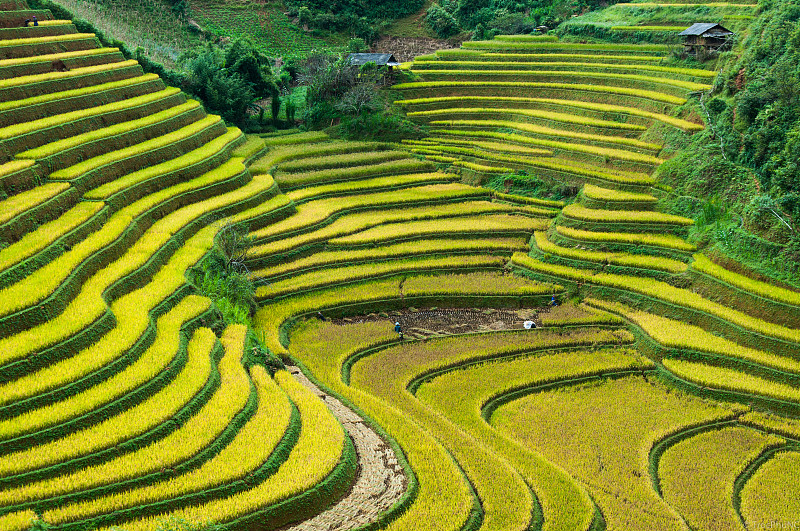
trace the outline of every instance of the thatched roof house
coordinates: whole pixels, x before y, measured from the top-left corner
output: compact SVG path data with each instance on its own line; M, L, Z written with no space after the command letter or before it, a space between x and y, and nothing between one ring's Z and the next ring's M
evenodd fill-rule
M696 55L699 51L712 52L716 52L724 50L731 46L731 41L730 37L735 34L718 23L694 23L693 25L680 33L679 35L685 37L684 46L685 53Z

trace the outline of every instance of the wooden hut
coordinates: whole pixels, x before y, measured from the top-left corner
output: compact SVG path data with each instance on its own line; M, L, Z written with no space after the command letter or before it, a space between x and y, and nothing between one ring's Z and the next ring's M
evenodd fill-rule
M680 33L679 35L685 37L684 46L684 50L687 54L696 55L703 52L708 53L714 53L731 48L731 37L735 34L718 23L694 23L693 25Z
M374 63L378 66L387 66L390 72L396 67L400 66L401 63L395 58L393 54L385 53L352 53L348 56L348 60L351 65L357 66L361 66L368 63Z

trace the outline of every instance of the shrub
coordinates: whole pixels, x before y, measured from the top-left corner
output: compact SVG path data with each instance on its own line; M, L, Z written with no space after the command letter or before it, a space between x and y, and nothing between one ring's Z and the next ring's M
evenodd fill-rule
M434 3L427 9L424 21L427 26L440 38L448 38L460 32L461 28L453 15L446 10L438 3Z
M250 320L256 309L254 284L250 277L250 273L245 264L252 241L245 228L228 224L220 228L214 249L204 260L199 270L194 273L192 281L201 293L210 298L222 315L226 324L250 324Z
M254 101L269 97L271 101L273 118L277 119L280 101L277 83L274 79L269 65L270 59L256 49L254 44L247 39L237 39L226 48L220 48L209 44L205 49L185 54L182 58L190 73L185 89L200 98L212 112L220 114L228 121L242 125Z

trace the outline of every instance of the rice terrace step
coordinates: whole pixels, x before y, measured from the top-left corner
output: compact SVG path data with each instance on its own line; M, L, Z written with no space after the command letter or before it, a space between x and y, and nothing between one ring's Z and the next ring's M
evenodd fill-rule
M392 110L402 139L347 140L335 120L324 129L253 134L206 110L212 107L145 56L69 17L58 0L0 0L0 530L292 531L632 531L788 529L800 523L800 289L729 261L697 235L700 225L663 177L678 151L711 128L705 97L730 80L718 77L717 63L680 59L674 44L686 21L701 11L748 32L763 5L630 2L587 11L545 35L462 34L443 49L400 64L381 90ZM232 17L308 54L327 41L291 2L205 1L154 3L166 18L188 7L196 38L207 39ZM444 1L410 15L418 25Z

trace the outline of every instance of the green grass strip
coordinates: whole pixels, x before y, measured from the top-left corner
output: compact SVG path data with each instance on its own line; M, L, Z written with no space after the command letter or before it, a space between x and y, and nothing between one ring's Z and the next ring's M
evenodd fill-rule
M319 131L308 131L308 132L289 134L263 138L265 145L269 147L290 145L295 144L313 143L327 141L329 138L326 133Z
M252 272L255 278L269 278L282 277L290 274L329 266L338 267L343 265L403 258L422 255L458 253L507 252L527 250L528 246L525 238L461 239L447 239L427 239L411 245L404 243L391 244L367 249L337 251L335 250L321 252L313 255L289 262L285 262L265 269Z
M568 100L548 98L534 98L494 96L453 96L449 97L441 97L419 98L395 101L395 103L406 106L411 105L435 103L476 101L519 103L538 103L567 106L607 113L619 113L648 118L666 123L680 128L687 131L695 131L704 129L702 125L666 115L647 111L633 107Z
M657 198L649 194L628 192L600 187L592 184L586 184L583 189L582 194L588 198L600 201L623 202L650 202L654 203L658 201Z
M0 201L0 225L7 223L18 216L23 214L29 210L38 206L64 192L70 188L70 183L47 183L27 191L14 195L3 201Z
M631 96L676 105L683 105L688 99L648 90L601 85L572 83L530 82L496 81L428 81L426 82L412 82L396 84L393 88L400 90L421 89L450 88L498 88L521 89L550 89L591 92Z
M526 109L504 108L454 107L454 108L419 111L413 111L406 113L410 117L431 117L455 114L512 114L522 116L585 126L627 130L642 131L648 129L644 126L591 118L578 115Z
M210 353L217 339L209 329L199 329L187 349L188 360L175 379L160 391L141 403L101 422L78 431L68 433L59 439L0 457L0 468L4 476L45 467L116 445L138 435L167 420L180 410L208 381L212 369ZM158 336L152 346L135 362L125 370L99 385L47 407L31 411L12 419L0 422L0 431L5 437L17 433L27 433L32 426L45 426L78 416L122 397L153 378L166 369L179 353L181 340L179 330L184 323L204 313L210 306L210 300L201 297L190 296L158 320Z
M645 174L637 174L629 172L622 174L614 174L602 169L557 162L552 159L507 156L466 148L443 146L428 149L434 152L439 152L443 154L457 154L484 159L488 161L503 163L512 163L526 166L544 168L573 174L589 178L595 178L616 183L648 185L654 183L654 178Z
M655 65L583 62L572 61L568 62L561 62L549 61L545 62L525 61L451 61L444 63L440 61L415 61L415 64L428 66L436 64L446 66L454 65L495 67L495 70L486 70L487 73L493 71L499 74L505 73L505 66L529 67L536 70L537 75L543 70L543 74L550 74L545 69L549 67L570 67L591 69L596 68L613 69L669 73L695 77L712 78L716 77L716 72L710 70L693 68L679 68ZM453 68L454 71L470 72L473 70ZM433 70L424 69L419 72L423 75ZM527 72L527 68L518 72ZM448 70L436 70L436 72L442 72Z
M503 201L508 201L514 203L522 203L550 208L559 209L563 208L565 205L564 201L549 200L532 197L504 193L495 191L493 195L497 199Z
M104 138L143 128L179 115L200 106L199 102L191 100L181 105L178 105L157 113L149 115L139 119L125 122L108 127L94 130L78 135L60 140L17 154L16 157L22 159L31 159L35 160L45 158L61 151Z
M511 121L497 120L437 120L431 122L431 125L466 126L504 128L511 128L534 134L567 138L572 138L587 141L616 144L654 151L659 151L662 146L641 141L637 139L577 132L563 129L557 129ZM649 157L648 160L655 164L663 161L654 157Z
M686 308L713 316L752 332L765 336L795 343L800 343L800 330L792 329L752 317L744 313L711 301L692 291L675 287L660 281L648 278L601 273L552 264L547 264L521 253L516 253L512 257L512 263L529 270L581 282L621 289L635 293L674 305L680 308Z
M101 55L112 55L121 51L117 48L96 48L92 49L41 55L37 55L26 57L6 59L0 60L0 68L20 65L31 64L42 62L50 62L58 60L78 58Z
M37 518L37 514L32 510L25 510L6 514L0 517L0 528L6 531L29 531L32 527L33 523Z
M0 165L0 178L4 177L11 174L15 173L34 166L35 161L25 160L12 160L7 162Z
M346 181L388 175L396 175L435 169L430 163L410 158L363 166L349 167L289 174L279 172L275 174L276 181L286 190L310 185L340 181Z
M575 219L591 222L660 224L681 225L686 226L694 224L694 220L681 216L657 212L643 211L628 211L608 210L590 209L578 204L573 203L565 207L562 211L563 215Z
M800 293L758 281L726 269L714 263L704 255L700 254L694 254L694 260L691 265L692 269L699 271L725 283L752 294L776 301L796 306L800 306Z
M0 250L0 271L4 271L13 266L31 257L46 248L55 240L80 226L106 206L101 202L81 202L55 220L40 226L35 230L26 234L18 241Z
M127 68L138 65L138 62L134 60L121 61L123 62L108 63L97 65L77 68L63 72L51 72L26 76L22 76L6 79L0 79L0 90L7 88L32 84L48 81L62 80L75 77L79 77L95 73Z
M276 473L267 479L235 494L177 510L168 515L196 522L203 521L225 522L253 513L313 488L322 482L334 469L341 459L346 458L347 437L341 425L328 409L324 402L285 371L279 371L274 378L298 408L302 422L299 439L286 460ZM149 531L155 528L164 515L131 521L125 524L127 531Z
M205 403L183 424L161 439L134 452L128 453L93 466L83 468L61 476L27 484L16 489L4 490L4 498L9 504L50 498L103 485L141 477L167 467L173 467L201 452L215 441L246 405L250 395L250 380L241 362L246 330L239 324L235 329L227 328L221 339L226 348L218 369L220 376L219 386ZM213 346L214 340L208 336L209 329L201 329L195 335L195 343L202 337Z
M99 115L110 112L133 108L163 99L181 92L176 88L166 88L164 90L128 99L124 101L101 105L81 110L68 112L28 122L13 125L0 129L0 138L6 139L68 123L80 119ZM65 99L77 94L68 95L65 91L64 95ZM132 83L126 83L119 86L125 86ZM133 78L141 81L143 78ZM117 86L111 87L106 88L119 88Z
M65 41L96 39L95 35L91 33L77 33L73 34L69 34L53 36L18 39L14 39L0 40L0 48L10 46L17 46L64 42Z
M662 363L666 369L683 379L702 386L764 396L794 402L800 401L800 390L792 386L764 379L736 370L671 358L665 358Z
M635 74L626 74L603 72L569 71L553 70L549 71L539 70L532 72L525 70L510 70L506 71L488 70L439 70L427 69L419 72L423 75L446 76L460 76L466 78L481 76L518 76L537 77L541 76L579 78L584 77L626 80L668 85L692 91L710 90L711 85L667 78L653 77Z
M329 169L360 166L392 161L409 157L407 153L400 151L386 150L384 151L374 151L328 156L304 158L284 163L279 165L278 170L284 172L293 173Z
M250 371L256 388L258 408L252 418L241 428L232 441L210 460L204 463L198 468L168 480L142 487L136 488L48 511L43 514L44 520L50 523L58 524L114 512L124 508L133 508L152 503L162 502L185 495L220 486L242 479L266 463L289 427L292 407L285 393L269 376L263 367L253 366ZM225 344L227 339L224 335L221 341ZM248 393L249 388L242 391Z
M139 155L170 144L175 143L198 133L216 124L221 122L221 117L210 115L178 130L146 141L135 145L98 156L52 173L49 178L56 180L70 180L75 179L86 173L106 165Z
M556 49L573 50L612 51L657 52L669 52L670 47L666 45L638 45L616 44L585 44L558 42L535 42L531 43L519 42L498 41L467 41L462 43L462 47L468 49L494 49L501 48L527 50L537 49L548 50Z
M479 53L473 57L484 57L490 59L512 59L517 61L526 60L540 61L546 59L576 60L606 62L611 60L617 61L663 62L665 57L659 56L633 55L613 55L591 54L569 53L534 53L530 54L520 53L501 53L495 52ZM437 55L442 53L444 51L439 51Z
M230 128L226 133L205 144L201 147L184 154L175 159L128 174L87 192L84 197L97 200L106 199L136 184L150 180L200 162L224 150L233 142L241 137L241 131L235 128ZM215 116L211 116L207 123L216 123L220 120ZM195 122L196 129L202 129L199 122Z
M549 35L498 35L493 38L498 41L525 42L554 42L558 41L558 37Z
M448 174L440 172L404 175L395 175L350 182L351 181L340 182L324 185L306 187L291 191L286 194L292 201L301 202L324 197L343 195L348 195L361 192L374 192L380 190L405 188L422 185L427 183L444 182L451 182L460 180L460 176L453 174Z
M477 255L465 255L467 256L424 257L394 260L385 262L354 265L338 268L330 268L301 274L257 288L255 297L261 301L283 297L297 293L335 285L355 282L403 273L445 270L451 271L459 269L498 269L504 267L505 261L502 257Z
M647 245L683 251L693 251L697 248L678 236L663 234L600 232L582 230L560 225L556 225L556 231L561 235L571 239L594 243L623 243L637 245Z
M660 345L668 349L677 349L708 353L724 357L732 357L790 373L800 373L800 361L744 346L714 334L695 325L634 309L617 302L610 302L588 297L584 302L593 307L602 309L623 317L637 326L647 335Z
M612 26L610 30L617 31L639 31L658 32L656 31L681 32L689 27L684 25L680 26L649 26L643 25L641 26Z
M689 268L685 263L671 259L659 257L626 253L602 252L562 247L549 241L545 232L538 230L535 234L535 241L539 250L544 253L559 257L581 261L585 261L627 267L648 269L676 274L684 272Z
M606 158L653 164L661 164L662 160L652 156L624 150L605 148L582 144L562 142L542 139L524 135L483 131L447 129L432 129L430 133L458 136L469 138L491 138L511 142L528 144L569 151L581 152ZM447 137L436 137L431 139L443 144L472 145L474 141L454 139Z
M469 217L448 218L432 221L411 221L395 224L383 224L351 235L335 238L328 241L329 246L356 246L374 244L398 240L448 236L453 235L465 236L491 233L496 235L522 233L530 234L537 230L545 230L549 224L548 220L504 214L495 214Z
M0 111L4 111L12 109L26 107L54 101L64 100L80 96L99 93L138 84L145 83L159 79L158 75L154 74L145 74L145 75L83 88L51 93L24 99L0 102ZM43 128L37 125L34 130ZM179 91L179 89L173 89L173 91Z

